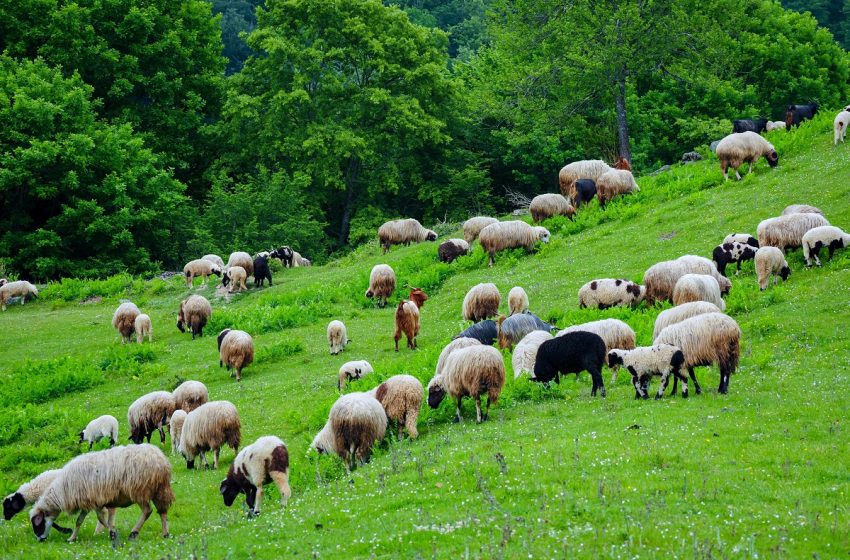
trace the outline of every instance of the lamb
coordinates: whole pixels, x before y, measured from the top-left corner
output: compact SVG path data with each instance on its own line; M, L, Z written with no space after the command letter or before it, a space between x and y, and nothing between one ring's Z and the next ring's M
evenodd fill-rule
M845 140L848 125L850 125L850 112L845 108L835 116L833 127L834 127L834 145L837 145L839 141L844 142Z
M756 250L759 247L734 241L735 242L724 243L715 247L712 254L712 258L718 271L721 275L726 276L726 266L731 263L737 263L737 270L740 271L742 262L754 259Z
M241 437L241 421L236 408L230 401L211 401L200 406L188 414L185 418L180 436L179 452L183 455L187 462L187 469L192 470L195 465L195 458L200 454L202 467L208 468L206 452L212 450L214 454L214 469L218 469L220 451L225 443L238 454Z
M462 314L464 319L469 321L478 322L491 317L498 316L501 299L500 292L494 283L480 283L470 289L465 296L462 307Z
M676 306L686 303L696 301L706 301L715 304L721 311L725 311L725 303L721 296L721 287L715 278L709 275L695 274L684 274L677 282L673 294L673 304Z
M774 246L785 252L803 246L803 237L807 231L822 226L829 226L830 224L822 215L814 213L795 213L767 219L759 223L757 230L758 239L761 247L768 246Z
M496 218L479 216L471 218L464 222L463 226L464 236L464 240L471 245L478 237L482 229L491 224L499 222Z
M114 526L114 509L109 511L108 519L104 511L106 507L127 507L135 502L141 508L141 515L128 537L135 541L141 528L151 513L150 501L161 516L163 538L169 535L167 512L175 498L170 482L172 473L170 462L158 448L146 444L137 446L121 446L79 456L69 462L35 504L30 512L31 525L39 541L45 541L56 518L63 512L70 514L80 512L74 529L68 541L73 543L85 518L90 511L95 511L100 522L109 528L110 537L115 543L117 536Z
M550 235L547 229L540 227L533 228L523 221L507 221L494 223L482 229L479 235L479 241L482 247L489 255L489 266L493 266L495 253L505 249L522 247L529 251L533 249L537 241L548 242Z
M591 179L580 179L575 182L573 189L574 194L572 195L571 202L575 205L576 209L580 208L583 204L590 202L593 198L597 196L597 190L595 181Z
M774 278L774 286L777 282L777 276L781 277L784 282L790 274L790 269L786 260L781 250L775 247L762 247L757 252L755 258L755 266L760 290L764 291L768 284L771 274Z
M737 180L742 179L738 170L744 163L749 163L749 173L751 173L753 163L763 156L771 167L777 167L779 157L772 144L755 132L748 131L740 133L733 133L722 139L718 145L716 151L725 180L728 180L728 168L735 170Z
M130 342L135 329L135 319L141 313L136 305L131 302L125 302L120 305L113 314L112 325L118 331L122 338L122 343Z
M635 398L648 399L648 385L650 377L654 375L661 377L661 384L655 399L662 399L671 375L682 381L682 397L687 399L687 378L684 374L682 369L685 359L683 352L675 346L663 344L648 347L641 347L631 350L625 350L615 349L608 353L607 358L608 367L615 371L622 366L632 374L632 381L636 391Z
M247 277L253 276L254 271L253 266L253 260L247 252L232 252L229 258L225 268L229 268L238 266L243 268Z
M468 254L470 249L469 243L466 240L457 238L452 238L440 244L438 248L438 258L440 262L450 263L457 259L457 258Z
M240 492L245 494L250 516L259 516L263 493L263 486L268 483L274 481L280 493L280 505L285 508L291 493L289 482L289 456L288 449L284 442L275 436L264 436L242 450L231 465L227 475L220 485L220 493L226 506L230 507Z
M184 410L178 408L173 414L169 426L169 431L171 438L171 453L176 454L180 447L180 442L183 426L188 413Z
M676 283L681 276L688 273L699 274L707 274L712 276L720 283L722 293L728 293L728 288L731 288L731 283L719 273L714 263L707 258L691 255L686 255L674 260L668 261L663 261L652 266L645 273L643 281L646 289L646 302L651 305L658 301L672 300L673 292Z
M365 298L377 298L379 307L383 308L386 304L387 298L391 296L395 290L397 281L394 270L388 264L378 264L373 267L370 274L369 286L365 294Z
M297 266L294 259L295 253L289 246L283 246L273 250L269 254L269 258L275 258L280 259L285 268L292 268L293 266Z
M269 286L272 287L272 274L270 270L267 257L260 255L255 258L253 262L253 274L255 287L263 287L264 280L268 280Z
M190 412L199 406L209 401L209 394L205 385L199 381L189 380L180 384L172 393L175 403L176 409L181 409L186 412ZM219 342L219 351L221 346Z
M226 269L223 274L223 286L229 286L228 293L232 293L236 287L241 291L247 290L246 281L248 275L245 269L240 266L233 266Z
M192 295L181 302L178 313L177 329L182 333L186 332L186 325L190 328L193 340L198 336L203 336L203 330L212 313L210 302L205 297L198 295Z
M145 438L149 443L151 436L155 430L159 431L161 443L165 440L163 426L168 425L171 417L176 408L174 396L170 393L165 391L155 391L142 396L135 400L128 409L128 421L130 432L130 440L139 445Z
M220 269L224 269L225 264L222 258L215 254L207 254L202 257L202 259L207 260L217 265Z
M472 325L454 337L455 340L462 338L470 338L478 340L482 344L490 346L494 343L498 336L498 327L495 321L491 320L486 320Z
M599 202L600 206L604 208L605 204L617 196L641 191L634 179L633 175L630 171L614 169L605 173L596 179L597 198Z
M590 396L596 396L598 389L603 398L606 394L601 374L601 369L604 363L606 354L606 344L599 335L584 331L566 333L544 342L539 346L534 366L533 380L544 383L548 383L553 379L559 384L561 374L575 373L577 377L581 371L587 370L591 375L593 384Z
M254 356L254 344L251 335L244 331L231 329L220 339L220 365L225 366L228 371L234 369L237 382L241 381L241 376L242 370L253 362Z
M518 314L506 318L502 315L497 322L499 347L511 349L529 333L538 330L550 333L555 327L543 321L535 315L530 313Z
M357 380L370 373L374 373L374 369L368 361L364 360L359 360L357 361L351 361L347 362L340 367L338 374L338 390L342 390L345 386L346 381Z
M364 465L369 459L373 444L385 436L388 420L383 407L379 401L368 394L354 392L340 397L331 408L327 422L314 439L310 447L320 453L335 453L343 460L349 471L355 468L357 462Z
M575 191L575 184L578 179L590 179L596 182L600 176L612 169L603 160L582 160L565 165L559 172L559 183L561 194L566 197L568 197L572 200L576 200Z
M4 518L7 522L27 506L35 503L58 476L62 469L54 469L43 472L28 482L23 484L13 493L7 496L3 502L3 508ZM53 526L62 533L71 533L70 529L62 528L56 525Z
M439 356L435 369L435 375L441 375L449 355L456 350L472 346L480 345L483 343L477 339L468 337L457 337L444 347ZM479 326L482 323L478 323Z
M330 348L331 355L336 355L342 352L346 346L350 341L347 336L346 327L340 320L333 320L328 324L327 331L327 336Z
M554 193L546 193L534 197L530 203L529 210L533 221L537 223L549 218L556 216L565 216L572 219L576 212L575 209L564 196Z
M388 252L392 245L404 244L408 245L412 242L435 241L438 236L434 231L426 229L415 219L410 218L408 219L395 220L384 223L378 230L378 237L384 253Z
M512 366L515 378L517 378L524 373L529 373L533 379L534 375L534 366L539 346L544 342L551 339L553 335L544 331L536 330L527 334L517 345L513 352L512 359Z
M406 428L410 439L418 438L417 421L423 398L423 387L419 379L410 375L396 375L388 379L367 393L377 399L383 407L389 421L395 421L398 426L398 439L402 439L402 429Z
M722 244L733 243L737 242L738 243L751 246L757 249L759 246L758 240L754 237L749 234L745 233L732 233L725 237Z
M3 311L7 309L7 302L14 297L20 297L21 305L24 305L28 299L34 298L38 297L38 290L34 285L26 281L15 281L11 282L5 281L0 287L0 305Z
M786 125L785 121L769 121L766 125L766 131L770 132L774 130L786 129Z
M191 288L195 277L202 277L202 287L206 285L210 275L220 275L223 269L214 262L206 258L192 260L184 266L183 273L185 274L187 287Z
M416 349L416 339L420 330L420 314L419 310L424 304L428 297L425 292L418 288L412 288L409 294L409 300L403 300L398 304L395 315L395 332L394 336L395 346L395 351L398 352L398 344L403 332L407 339L407 346L411 349Z
M721 311L719 307L712 303L703 301L696 301L685 303L663 311L657 316L654 324L653 337L654 342L662 330L668 326L682 321L697 315L709 313L720 313Z
M592 308L605 309L615 306L636 306L644 299L646 291L645 287L627 280L606 278L591 281L583 285L579 290L578 295L580 308Z
M740 354L740 342L741 330L733 318L721 313L709 313L695 316L667 327L661 331L656 339L655 344L670 344L682 350L686 360L682 367L687 368L697 394L702 393L694 373L694 367L707 366L716 363L720 371L720 381L718 392L725 395L728 391L730 375L736 371ZM675 394L677 381L674 381L673 394Z
M457 406L454 422L461 422L461 404L463 397L468 396L474 399L476 404L476 419L479 424L488 419L490 405L496 405L505 381L505 369L501 353L491 346L475 345L458 349L450 353L440 375L435 375L428 384L428 405L435 410L447 394L455 399ZM481 408L481 395L487 395L487 403L483 415Z
M818 208L810 205L800 204L795 204L787 206L782 212L781 215L785 215L799 213L810 213L819 214L823 217L823 212Z
M846 248L850 243L850 234L846 233L839 228L832 226L822 226L811 229L805 233L802 239L802 244L804 256L807 266L811 267L811 259L814 258L817 266L821 266L819 255L820 249L825 247L828 248L829 257L831 260L835 250Z
M528 312L529 304L528 295L522 287L516 286L510 290L508 295L509 315L519 314Z
M109 438L109 444L111 448L118 439L119 428L117 419L113 416L109 415L103 415L89 422L83 431L79 432L79 443L89 442L89 450L91 450L94 444L104 438Z
M134 323L134 328L136 336L136 340L138 344L141 344L147 335L149 342L152 342L152 325L150 316L146 314L140 314L136 316Z

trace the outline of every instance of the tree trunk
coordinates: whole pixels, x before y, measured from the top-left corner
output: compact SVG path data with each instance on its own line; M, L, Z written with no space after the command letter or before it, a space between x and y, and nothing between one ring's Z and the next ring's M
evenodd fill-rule
M627 121L626 98L626 75L625 71L621 71L617 80L615 98L616 96L616 111L619 153L620 156L631 162L630 142L629 137Z
M350 231L350 223L352 215L354 203L354 194L359 175L361 163L358 157L352 155L349 157L347 169L345 174L346 192L346 198L342 216L338 240L339 247L344 246L347 242Z

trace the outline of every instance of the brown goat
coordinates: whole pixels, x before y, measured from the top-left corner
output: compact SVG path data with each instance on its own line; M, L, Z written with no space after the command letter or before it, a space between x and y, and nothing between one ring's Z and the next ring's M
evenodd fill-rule
M614 165L614 169L626 170L631 171L632 169L630 164L628 160L622 156L620 156Z
M412 288L409 294L409 300L404 300L398 304L395 316L395 333L394 337L395 345L395 350L398 351L398 344L403 332L407 339L407 346L411 349L416 349L416 338L420 329L420 317L419 310L424 304L428 297L420 288Z

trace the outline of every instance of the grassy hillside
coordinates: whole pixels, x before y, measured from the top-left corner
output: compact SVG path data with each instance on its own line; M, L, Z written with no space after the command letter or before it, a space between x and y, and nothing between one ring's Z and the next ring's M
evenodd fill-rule
M290 446L293 496L286 511L279 509L277 490L269 486L261 517L249 521L241 507L224 508L217 487L234 455L228 448L219 471L188 472L182 459L173 457L176 503L170 513L172 538L163 542L153 515L135 544L125 541L139 509L119 510L120 549L114 551L105 536L92 536L95 521L88 519L78 543L70 546L55 531L47 543L37 544L24 514L0 525L0 549L4 558L107 557L118 556L186 558L373 557L691 557L842 557L850 549L848 383L850 379L850 252L839 253L820 269L805 269L799 250L789 258L793 273L786 283L759 293L751 262L735 277L727 311L743 327L742 359L727 396L717 395L717 369L698 369L703 395L636 402L627 375L621 375L605 399L591 399L588 374L547 390L523 378L514 381L506 351L509 381L489 422L474 424L474 404L466 402L464 423L453 425L451 402L420 414L420 439L384 442L369 464L347 477L339 459L306 452L337 396L335 374L343 361L368 358L378 373L353 384L349 390L366 390L397 373L411 373L427 384L441 348L465 326L459 311L465 291L477 282L494 281L504 294L516 284L528 291L532 310L562 327L603 317L621 317L637 331L639 344L650 344L654 318L663 307L600 311L578 310L576 290L590 278L623 277L639 281L650 264L689 253L707 256L728 232L755 232L757 223L795 202L818 205L834 225L850 228L848 146L831 147L831 119L825 116L792 134L771 133L781 159L773 171L762 161L745 181L724 183L715 158L640 180L641 192L599 211L595 203L574 221L549 220L553 241L532 256L516 251L500 255L491 270L481 249L451 265L436 263L436 243L394 249L385 258L374 244L328 266L278 272L273 289L254 290L225 302L207 287L215 312L206 337L193 341L174 327L178 302L190 292L177 279L145 283L128 279L50 286L39 301L0 314L0 409L0 492L8 493L30 477L83 451L75 437L89 419L106 412L120 418L123 439L127 437L126 409L137 396L193 378L205 382L213 399L230 399L241 412L245 445L266 434L279 435ZM431 296L423 310L419 351L392 351L393 308L377 309L363 297L371 267L383 261L394 267L401 283L394 301L402 298L405 284L422 287ZM258 359L237 384L219 369L214 334L227 325L254 333ZM121 346L109 320L120 298L129 297L154 318L154 344ZM329 356L324 329L332 317L345 321L352 343L341 356Z

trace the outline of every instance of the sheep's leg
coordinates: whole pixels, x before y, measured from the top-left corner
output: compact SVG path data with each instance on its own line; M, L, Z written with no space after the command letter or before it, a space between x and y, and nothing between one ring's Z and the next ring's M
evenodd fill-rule
M162 534L163 538L169 538L169 526L168 521L167 512L160 512L161 523L162 529Z
M417 422L418 416L418 410L414 413L406 415L405 426L408 432L408 436L412 439L418 438Z
M727 367L720 367L720 384L718 392L722 394L728 394L728 387L731 373Z
M598 389L601 397L605 397L606 393L603 382L601 374L601 368L595 368L591 372L590 371L593 383L593 386L591 395L595 397Z
M401 332L397 325L396 330L394 335L395 347L395 351L398 352L398 343L401 337Z
M98 523L95 530L95 535L99 534L107 528L109 524L105 507L100 509L96 510L97 520L98 518ZM110 539L114 541L117 536L114 532L110 530Z
M491 252L489 255L489 265L487 266L492 267L494 264L494 253Z
M694 384L696 394L701 394L701 388L696 379L693 366L692 368L688 368L689 375Z
M165 438L164 431L162 426L161 425L158 429L161 440L160 442L161 444L164 443Z
M139 519L133 528L128 538L132 541L136 540L138 536L139 532L141 528L152 513L152 509L149 503L145 502L139 504L141 510L141 514Z
M67 540L68 543L72 543L76 541L78 533L89 511L83 510L79 514L74 528L71 535Z
M646 376L641 379L641 395L643 399L648 399L649 376Z
M480 395L476 395L475 397L476 411L476 417L477 423L481 423L483 421L481 407L481 399Z
M457 400L456 413L455 417L453 421L457 423L461 422L461 405L462 397L458 397Z
M483 418L484 420L488 420L489 418L489 410L491 403L491 398L489 394L488 393L486 405Z
M282 507L286 507L288 500L291 496L291 490L288 481L288 472L272 471L269 475L275 483L280 492L280 502Z
M678 386L678 378L674 378L673 381L673 388L672 386L671 396L675 396L677 392Z
M214 467L212 467L216 470L218 469L219 461L220 447L216 447L214 450Z
M638 379L637 376L632 376L632 383L635 388L635 400L639 399L641 395L641 393L640 384Z
M749 162L748 174L750 174L752 173L753 161Z
M664 372L661 376L660 386L655 398L658 400L662 398L667 388L669 381L669 376L670 378L669 372Z

